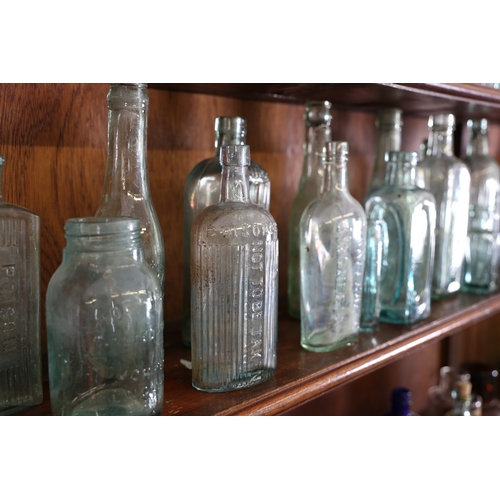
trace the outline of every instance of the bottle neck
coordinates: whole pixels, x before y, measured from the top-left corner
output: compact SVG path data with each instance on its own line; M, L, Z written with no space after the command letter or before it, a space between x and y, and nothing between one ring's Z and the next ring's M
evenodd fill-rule
M427 154L431 156L438 156L440 155L453 156L453 128L449 127L445 129L430 129L429 134L427 149Z
M4 202L3 201L3 173L4 157L0 155L0 203Z
M222 130L217 132L215 144L216 154L217 157L220 157L222 146L227 145L245 145L245 133L241 132L229 130Z
M335 190L346 191L348 190L347 166L346 162L341 162L337 163L333 162L325 162L324 167L324 174L321 191L322 194L326 194Z
M393 125L389 126L385 125L378 128L375 156L375 169L379 168L383 173L385 170L385 153L388 151L397 151L401 149L401 125Z
M147 126L148 98L145 86L139 85L112 85L108 97L108 142L106 172L104 183L104 191L108 193L116 192L130 196L139 196L145 198L149 195L149 183L146 164L147 156Z
M307 176L313 175L317 172L323 170L323 164L322 159L323 153L323 149L326 143L327 142L331 141L331 128L329 124L323 124L319 125L309 125L306 130L305 157L304 168Z
M466 154L467 156L476 155L489 155L489 147L488 136L487 131L473 129L469 132L471 133L471 138L467 146Z
M229 165L222 168L221 190L220 203L231 202L251 203L250 202L248 191L248 166L241 166Z
M399 161L397 162L387 162L387 169L385 183L390 186L407 187L417 187L417 171L416 164L404 161Z

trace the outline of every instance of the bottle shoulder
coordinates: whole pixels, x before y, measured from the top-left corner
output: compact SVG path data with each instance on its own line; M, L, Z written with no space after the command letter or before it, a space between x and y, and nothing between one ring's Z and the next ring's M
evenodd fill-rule
M352 219L366 221L365 210L361 204L347 192L338 192L326 194L315 199L308 204L303 213L302 219L316 220L324 222L333 220Z
M386 206L397 207L401 209L416 210L419 206L430 205L435 206L435 197L430 191L417 187L406 188L389 186L384 186L374 191L365 202L365 208L368 213L374 206Z
M463 160L472 173L481 172L488 172L492 175L496 177L500 177L500 166L494 159L494 158L488 155L472 155L467 157Z
M39 222L40 216L34 212L24 207L13 204L0 201L0 216L33 221Z

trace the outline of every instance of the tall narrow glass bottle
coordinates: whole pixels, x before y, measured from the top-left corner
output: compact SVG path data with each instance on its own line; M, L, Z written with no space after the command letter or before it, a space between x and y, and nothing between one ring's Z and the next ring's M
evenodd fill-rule
M327 142L326 147L326 156L324 162L324 179L320 197L309 204L304 211L300 225L301 314L301 346L311 351L330 351L357 340L359 326L366 242L366 218L363 208L349 193L347 179L348 144L344 142Z
M401 324L409 324L429 316L431 304L431 286L435 239L436 214L435 201L431 193L416 186L416 169L418 158L418 152L386 152L387 164L386 185L373 191L366 202L367 218L380 220L384 229L383 254L380 282L380 321Z
M108 103L108 140L106 169L102 194L96 212L96 216L127 216L140 219L141 230L146 260L158 277L162 290L164 289L164 244L160 224L151 198L147 165L147 121L149 100L145 84L112 84L107 97Z
M190 277L190 235L193 222L198 214L207 207L219 203L221 194L221 187L222 167L220 157L222 147L226 145L245 145L247 126L245 118L220 116L215 119L215 155L198 163L187 177L184 188L184 218L183 303L182 341L185 346L189 346L191 342L190 309L191 298ZM248 169L248 192L250 201L269 210L271 185L269 177L265 169L252 160Z
M371 192L385 184L386 168L386 160L385 155L387 151L399 151L401 147L401 138L403 121L402 120L402 110L395 108L384 108L378 110L376 122L377 134L374 167L366 198L370 195Z
M4 202L2 198L2 172L5 158L0 155L0 415L11 414L42 403L41 343L40 320L40 221L39 216L24 208Z
M468 244L466 249L464 267L463 287L466 291L478 293L490 293L498 289L498 277L500 262L499 234L500 230L500 166L489 154L488 131L488 123L486 119L479 120L469 120L467 124L469 131L469 140L464 161L469 168L471 175L468 236Z
M219 204L210 206L198 215L193 224L191 234L191 317L192 382L194 387L206 392L220 392L248 387L266 381L275 375L277 359L278 236L276 222L268 211L259 205L251 204L248 192L248 167L250 163L250 146L229 145L223 147L221 156L222 164L221 200Z
M427 155L418 165L417 180L418 186L431 192L435 198L437 215L436 222L435 252L432 288L432 298L439 299L458 291L461 285L461 276L467 240L467 234L470 188L470 174L466 165L453 154L453 132L455 125L455 117L451 114L430 115L429 122L429 133Z
M300 319L300 285L301 281L300 272L300 253L299 249L300 241L300 221L304 210L310 202L318 198L320 194L323 178L323 164L322 160L323 152L326 143L331 140L331 103L327 101L307 102L304 117L306 128L306 140L304 146L304 157L303 168L298 190L292 206L289 225L288 280L288 309L290 316L296 319Z

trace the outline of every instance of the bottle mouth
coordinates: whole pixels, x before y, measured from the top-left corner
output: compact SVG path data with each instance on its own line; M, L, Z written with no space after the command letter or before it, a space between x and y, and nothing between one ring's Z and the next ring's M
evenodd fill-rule
M85 237L100 236L123 236L128 234L132 235L135 233L140 234L141 227L139 219L128 217L84 217L82 218L73 218L67 220L64 228L67 236Z

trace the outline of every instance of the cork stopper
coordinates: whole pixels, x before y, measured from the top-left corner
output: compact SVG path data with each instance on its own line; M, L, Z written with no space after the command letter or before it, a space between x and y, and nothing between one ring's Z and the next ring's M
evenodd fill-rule
M470 395L472 390L472 385L470 381L466 380L458 380L456 383L456 389L459 399L463 400L467 399Z

